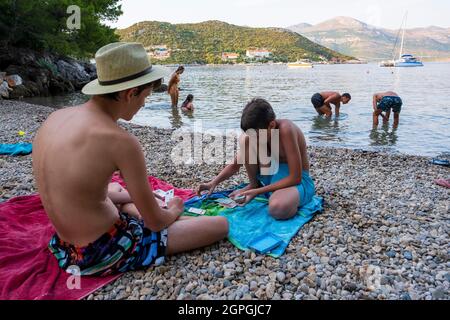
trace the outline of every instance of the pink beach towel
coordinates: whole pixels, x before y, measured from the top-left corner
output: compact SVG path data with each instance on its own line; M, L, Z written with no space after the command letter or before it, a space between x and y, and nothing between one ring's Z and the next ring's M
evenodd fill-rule
M0 203L0 300L73 300L82 299L121 276L119 275L101 278L97 277L81 277L78 288L68 289L78 282L69 279L70 275L59 268L56 260L47 248L48 242L55 232L45 212L38 194L30 196L18 197L4 203ZM174 187L153 177L149 177L149 182L153 188L166 191ZM175 189L175 195L187 200L194 196L193 190ZM123 181L116 176L112 180L123 185ZM67 286L68 280L71 285Z

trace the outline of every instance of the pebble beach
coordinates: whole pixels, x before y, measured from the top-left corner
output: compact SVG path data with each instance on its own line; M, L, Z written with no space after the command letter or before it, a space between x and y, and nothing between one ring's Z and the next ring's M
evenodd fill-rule
M241 251L226 240L207 248L167 258L165 265L138 272L130 272L89 296L87 300L153 300L168 299L191 300L229 299L286 300L341 300L361 299L430 300L449 299L450 277L450 236L450 190L436 185L432 180L450 177L450 169L429 164L430 158L397 154L388 154L346 149L309 147L311 170L318 194L325 199L324 211L302 229L290 244L284 256L278 259ZM181 188L194 188L201 182L210 181L223 167L219 165L176 165L167 160L175 143L170 139L173 131L120 123L130 132L138 137L144 150L148 173ZM0 143L31 142L38 128L55 109L14 101L0 100ZM19 196L36 193L32 170L31 156L17 157L0 156L0 202ZM247 181L243 169L240 174L219 187L227 188ZM22 137L18 135L19 130L27 133Z

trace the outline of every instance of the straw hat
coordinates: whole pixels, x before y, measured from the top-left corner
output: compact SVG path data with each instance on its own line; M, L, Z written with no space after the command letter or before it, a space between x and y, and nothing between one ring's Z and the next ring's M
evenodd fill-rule
M98 50L95 56L98 79L94 80L83 87L82 92L87 95L99 95L122 91L152 82L163 78L169 75L169 71L166 67L152 65L145 49L140 43L132 43L118 42L109 44Z

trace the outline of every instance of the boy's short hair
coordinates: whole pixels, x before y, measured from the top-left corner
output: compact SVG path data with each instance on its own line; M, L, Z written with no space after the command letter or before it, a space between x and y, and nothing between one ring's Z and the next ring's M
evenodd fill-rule
M349 100L353 99L352 98L350 94L349 93L345 93L341 96L344 97L345 97Z
M241 119L241 128L244 132L250 129L258 130L259 129L267 129L270 123L276 119L275 113L269 102L263 99L259 98L255 98L248 103L245 107Z
M144 90L150 87L154 88L152 89L154 90L158 89L162 84L162 79L160 79L149 83L145 84L137 87L138 91L137 91L136 95L140 95ZM112 100L119 101L119 96L120 90L119 92L115 92L101 95L100 96L104 98Z

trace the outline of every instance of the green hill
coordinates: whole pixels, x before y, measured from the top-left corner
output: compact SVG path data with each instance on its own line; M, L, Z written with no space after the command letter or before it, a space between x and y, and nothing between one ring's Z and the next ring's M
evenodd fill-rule
M275 28L254 28L237 26L218 21L210 21L193 24L173 24L153 21L151 22L140 22L128 28L116 30L122 41L132 41L141 42L144 46L165 45L171 50L171 57L161 62L164 63L221 63L222 52L235 52L241 55L238 62L243 61L247 49L254 47L267 49L273 53L273 60L285 62L301 59L310 59L314 61L322 61L320 60L343 62L354 58L346 56L321 46L294 32L288 30Z

